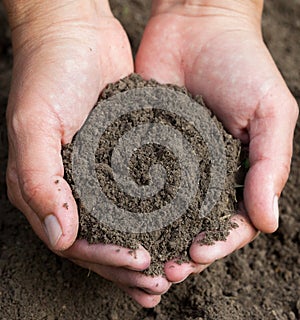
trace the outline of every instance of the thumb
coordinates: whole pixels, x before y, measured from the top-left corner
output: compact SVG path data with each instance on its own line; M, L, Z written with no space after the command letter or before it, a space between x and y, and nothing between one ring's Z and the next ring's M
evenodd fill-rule
M249 127L249 135L250 139L249 152L250 167L245 180L244 198L245 206L253 224L262 232L274 232L278 226L278 199L289 175L293 143L293 134L298 114L298 108L295 100L287 89L284 95L284 86L278 90L274 90L266 96L262 100L258 107L254 117L250 122Z
M63 166L61 156L61 137L59 123L53 115L41 106L37 110L31 107L29 112L22 108L21 117L16 111L8 123L12 158L14 158L20 196L17 201L16 206L20 208L25 214L31 223L34 230L39 234L42 225L48 239L48 244L52 249L60 251L68 248L72 245L76 238L78 229L78 220L77 207L70 188L66 181L63 178ZM35 213L38 219L31 217Z
M144 32L135 60L135 71L145 79L154 79L161 83L169 83L176 84L183 87L185 78L182 66L182 59L180 51L173 47L168 50L162 50L162 44L172 43L170 37L181 33L177 30L173 30L170 35L170 30L165 30L164 26L160 24L159 18L153 17L149 22ZM179 28L178 26L174 24L174 28ZM177 39L174 43L178 43Z

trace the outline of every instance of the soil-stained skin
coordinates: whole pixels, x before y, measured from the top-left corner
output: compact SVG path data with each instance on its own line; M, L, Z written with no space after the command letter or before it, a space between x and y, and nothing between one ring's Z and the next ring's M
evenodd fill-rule
M132 155L129 167L131 178L139 185L148 185L151 180L149 170L153 164L160 164L165 168L166 180L163 187L157 194L145 199L141 199L130 196L120 189L113 176L113 171L111 167L111 156L119 138L134 128L145 123L156 123L171 126L183 135L191 144L199 162L198 169L200 178L196 193L187 210L177 219L159 230L140 233L130 233L116 230L104 223L98 221L87 209L77 193L72 172L72 153L74 141L63 148L63 157L65 169L65 176L71 187L79 208L80 220L80 228L79 237L87 240L91 243L111 243L133 249L137 248L138 244L143 245L151 253L152 263L145 273L154 275L163 274L163 264L170 259L179 258L179 262L188 261L188 249L196 235L204 231L206 235L202 242L206 244L212 244L218 240L225 240L234 225L229 222L230 217L234 214L236 205L236 177L240 164L241 146L240 142L227 133L220 122L209 112L210 117L214 122L222 136L222 142L225 146L226 164L225 180L219 199L210 212L205 217L200 216L200 208L203 203L209 187L210 179L211 161L205 140L192 124L181 117L166 111L162 106L161 110L144 109L125 114L107 127L101 138L95 155L97 177L102 190L111 201L117 202L118 207L134 212L148 212L151 220L151 212L164 206L174 199L181 181L181 169L175 154L164 146L153 144L143 146ZM153 80L146 81L136 74L132 74L116 83L108 85L101 95L99 102L95 108L101 108L101 102L119 93L135 89L158 87L165 88L191 97L185 88L168 85L162 85ZM110 210L102 203L96 210L101 213ZM205 106L200 96L192 99L199 104L199 108ZM86 135L84 144L89 144L93 136ZM153 101L158 100L159 96L153 96ZM114 100L110 98L109 103L113 104Z

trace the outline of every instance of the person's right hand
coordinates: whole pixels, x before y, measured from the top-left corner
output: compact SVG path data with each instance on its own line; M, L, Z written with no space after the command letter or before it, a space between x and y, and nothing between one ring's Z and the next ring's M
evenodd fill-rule
M37 235L56 253L115 282L144 307L152 307L160 301L160 295L166 291L170 285L167 280L161 277L147 277L138 271L146 269L150 263L149 253L142 247L136 251L135 257L129 254L127 249L109 245L90 245L85 241L76 239L78 228L78 218L77 207L70 188L63 178L64 173L61 155L61 145L71 142L73 136L79 130L106 84L115 81L133 72L133 62L129 43L125 33L117 20L113 18L107 1L82 0L78 1L27 1L26 4L7 0L6 5L9 15L12 34L14 57L14 64L11 89L7 112L9 143L9 157L7 175L8 194L12 203L24 213Z
M299 112L297 103L284 81L263 41L261 30L262 0L244 1L235 1L197 0L193 1L177 0L155 0L153 4L152 16L145 31L137 57L136 64L137 72L147 79L153 78L162 83L174 83L180 86L185 86L194 96L202 95L207 105L233 136L249 146L249 162L250 166L245 179L242 206L232 218L232 222L236 223L239 227L232 230L225 241L218 241L212 246L199 245L199 240L205 235L201 232L195 239L188 251L193 262L179 265L173 261L167 263L165 269L168 280L175 282L183 281L189 274L201 272L212 263L243 247L257 236L258 231L270 233L277 229L279 220L278 199L288 178L292 153L293 135Z

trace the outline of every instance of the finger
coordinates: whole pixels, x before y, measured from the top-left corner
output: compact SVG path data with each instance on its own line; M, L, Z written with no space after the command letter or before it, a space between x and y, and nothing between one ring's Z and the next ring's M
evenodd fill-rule
M244 198L245 206L251 220L257 229L263 232L274 232L278 226L278 199L289 175L292 152L293 134L298 114L298 109L295 100L288 91L284 94L282 88L272 92L261 101L254 118L250 122L249 127L250 145L249 153L250 167L245 180Z
M66 181L63 178L63 166L61 156L61 142L59 125L53 115L49 114L45 111L35 112L32 111L34 115L22 111L22 117L16 112L9 122L9 135L11 151L15 156L15 168L18 178L18 182L21 194L23 199L28 206L39 218L48 238L48 243L50 247L56 250L64 250L72 245L76 238L78 227L78 220L77 207L70 188ZM20 203L17 204L21 210L20 206L25 207ZM27 211L27 217L32 213ZM35 223L32 228L37 228Z
M130 288L122 286L118 286L144 308L153 308L160 303L161 299L161 296L159 295L151 295L144 292L144 291L137 288Z
M173 261L168 261L165 266L165 273L168 280L173 283L179 283L184 281L188 276L192 274L196 274L201 272L209 266L207 265L197 264L191 261L191 262L179 264L176 260L171 260Z
M197 263L205 265L213 263L214 261L222 258L228 255L234 251L241 248L251 241L256 237L258 233L248 218L244 214L240 213L232 217L231 221L239 226L238 227L230 231L230 233L226 240L227 241L219 241L212 245L201 245L198 241L203 239L203 233L200 233L195 239L193 243L190 248L189 252L192 260Z
M77 240L70 248L63 252L55 252L59 255L70 259L77 259L88 263L103 264L103 265L120 266L134 270L139 271L145 270L150 264L151 259L149 253L141 246L136 250L131 250L117 246L100 244L89 245L87 241L83 240ZM23 199L18 184L17 177L12 178L12 174L9 174L15 183L8 183L14 187L8 189L9 196L13 203L17 203L21 211L24 212L29 222L34 228L37 234L44 242L48 241L42 224L39 218L26 203ZM10 161L9 164L8 172L14 172L14 170L10 170L14 163Z
M103 277L124 286L134 287L142 289L148 293L159 295L163 294L170 288L170 284L164 277L160 276L153 277L151 276L147 276L139 272L127 270L123 268L119 268L113 267L113 268L105 266L97 266L96 264L94 269L98 274L102 274Z
M149 267L151 259L149 253L141 246L137 249L133 251L129 249L114 245L108 244L90 244L85 240L77 240L71 247L62 253L64 257L71 259L80 260L89 263L105 265L128 268L134 270L138 271L142 271Z
M174 50L174 43L178 43L181 32L174 30L171 32L165 28L161 27L162 20L155 17L153 17L149 22L145 30L136 58L135 64L136 72L146 79L154 79L161 83L171 83L183 86L184 84L184 73L182 68L180 50ZM174 29L179 28L178 24L174 24ZM164 43L164 50L161 50L161 44ZM170 46L169 51L167 45L168 43ZM176 39L169 39L174 38Z
M72 259L70 260L80 266L93 271L106 279L118 284L118 285L135 288L139 288L143 290L148 293L156 295L160 295L164 293L169 289L171 284L164 278L162 276L158 276L154 277L145 275L140 272L130 270L118 267L105 266L97 264L89 263L85 262L81 260Z
M18 179L15 167L15 163L12 160L11 154L9 157L7 172L7 189L8 197L12 204L14 204L26 217L28 221L38 236L41 240L48 244L48 239L42 224L39 218L35 212L30 208L24 200L21 193L19 186Z
M161 298L159 293L153 294L145 293L145 289L140 289L136 287L127 280L120 277L120 272L119 272L121 268L110 268L105 266L101 266L89 263L84 262L79 260L71 260L76 264L82 267L92 271L109 280L113 282L131 297L138 303L142 306L146 308L151 308L156 306L160 302ZM128 274L135 271L130 271L126 270L125 274ZM121 278L122 282L118 282ZM130 277L133 278L133 276Z

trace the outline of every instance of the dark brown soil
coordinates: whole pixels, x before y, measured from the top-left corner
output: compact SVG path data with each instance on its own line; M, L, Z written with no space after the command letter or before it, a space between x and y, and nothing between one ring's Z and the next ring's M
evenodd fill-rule
M91 148L94 137L95 126L100 120L96 113L101 111L103 101L109 111L119 108L119 99L124 103L132 103L125 98L109 99L114 96L131 92L136 89L145 89L143 96L147 95L147 104L144 108L127 113L113 121L109 121L109 125L100 138L96 154L96 173L99 184L109 201L129 212L146 213L147 222L143 221L143 217L139 214L137 222L125 217L122 221L122 226L128 226L123 230L117 230L108 224L104 218L101 222L86 207L78 194L74 181L73 172L78 175L78 169L83 173L80 181L85 189L87 184L88 169L82 166L72 170L72 154L76 137L71 144L64 148L63 155L66 177L72 189L79 208L80 222L79 238L87 239L90 243L113 243L127 248L136 249L140 243L148 250L151 256L151 265L145 272L150 275L158 275L163 273L163 267L165 262L175 258L179 261L188 261L188 249L196 235L204 231L206 235L201 243L212 244L218 240L225 240L233 226L229 220L236 210L236 183L235 178L240 164L241 145L239 141L226 132L222 125L204 105L201 97L191 98L186 89L168 85L161 85L155 81L146 81L136 74L132 75L110 85L104 90L96 107L92 111L87 123L94 117L96 124L91 126L91 130L87 130L82 142ZM167 126L167 135L172 127L182 134L173 137L172 146L181 144L183 134L192 147L197 157L197 171L199 175L199 182L194 198L190 202L188 207L175 222L171 214L167 224L163 224L158 230L159 218L150 214L154 211L163 208L168 204L173 201L181 183L181 168L176 154L169 148L156 144L146 144L138 149L131 155L130 168L130 177L140 186L149 185L151 178L148 172L153 164L161 164L166 172L165 182L162 189L152 196L143 199L131 196L120 188L114 178L112 166L112 154L120 138L131 130L142 124L159 124ZM202 128L209 127L212 120L220 134L221 142L225 149L226 163L224 182L220 180L214 188L222 191L217 202L206 216L202 215L200 210L205 204L205 199L210 183L212 161L216 162L217 166L221 166L219 156L214 159L210 156L206 141L192 124L177 114L165 110L166 104L172 106L175 100L186 113L190 100L197 104L197 109L193 116L193 120L198 117ZM138 233L128 232L135 222L144 227L144 223L155 224L156 228L152 231ZM105 201L101 201L98 207L93 207L94 212L100 216L111 211ZM93 159L80 148L80 157L85 159L84 163L92 163ZM159 101L159 108L153 109L148 106ZM124 162L126 148L120 155L120 162ZM108 216L112 223L121 217ZM138 146L145 137L137 136ZM170 215L170 212L163 212L164 216ZM213 148L218 148L217 143L213 143ZM213 199L219 197L214 192ZM131 146L136 141L130 140ZM147 128L146 137L150 134ZM93 187L93 194L97 195Z
M153 309L145 310L138 306L111 283L56 256L48 250L34 234L24 217L10 205L7 199L4 179L7 155L7 138L5 126L5 109L8 93L11 70L11 50L8 30L1 6L0 9L0 176L0 318L4 320L35 320L39 319L56 320L137 319L153 320L186 319L237 320L244 319L289 320L300 319L300 199L299 195L300 175L300 124L298 120L294 143L294 151L291 175L280 201L280 228L274 235L261 235L251 244L227 258L215 263L200 275L191 277L181 284L173 286L163 298L161 304ZM264 33L266 42L272 53L289 86L300 104L300 44L299 40L300 28L300 0L280 0L276 1L266 0L264 20ZM146 21L148 0L113 0L112 5L121 17L124 24L130 31L130 36L136 47L143 25Z

